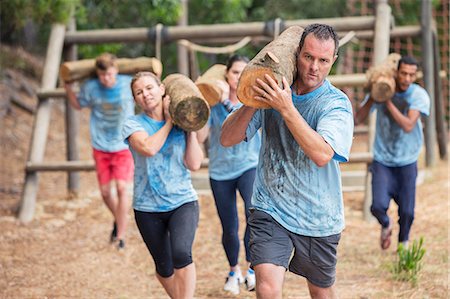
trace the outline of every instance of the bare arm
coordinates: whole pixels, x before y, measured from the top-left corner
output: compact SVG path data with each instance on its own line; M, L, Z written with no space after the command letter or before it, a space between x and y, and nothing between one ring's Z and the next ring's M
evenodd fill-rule
M372 105L374 101L373 101L372 97L368 97L370 98L364 103L364 105L360 107L357 111L355 115L355 125L361 124L367 117L370 111Z
M223 146L227 147L232 146L239 143L245 139L246 135L246 130L251 119L256 111L256 109L251 107L243 106L236 111L227 118L222 125L220 141Z
M200 146L196 132L187 132L186 139L186 150L185 154L184 161L185 164L188 169L194 171L200 169L202 160L203 160L204 156L202 149Z
M65 83L64 85L69 103L74 109L80 110L81 108L77 97L74 91L73 90L73 83Z
M408 133L409 132L414 128L420 116L420 112L417 110L409 110L407 115L403 115L398 109L392 102L391 100L387 100L385 104L386 106L393 118L397 123L404 131Z
M169 96L165 96L163 100L163 112L164 118L166 122L155 134L151 135L144 131L139 131L132 134L129 138L129 143L132 148L142 155L147 156L153 156L159 152L163 146L166 141L169 134L173 126L172 120L170 116L169 109L170 100Z
M300 114L293 104L291 90L287 81L283 76L283 90L277 84L270 76L266 75L266 80L270 83L268 84L259 79L256 80L260 87L256 86L254 88L257 93L261 95L267 94L265 97L260 96L256 96L255 99L262 101L268 104L274 109L278 111L282 116L289 130L292 134L294 138L307 156L317 165L321 167L327 164L332 158L334 154L334 151L328 143L324 140L322 136L312 129Z
M198 142L200 143L204 143L207 138L209 133L209 129L210 129L208 124L204 124L206 125L199 130L197 132L196 130Z
M132 134L129 138L129 142L130 146L140 154L144 156L149 156L149 157L153 156L158 153L163 146L173 126L171 122L166 122L162 128L152 135L148 135L145 131L139 131Z

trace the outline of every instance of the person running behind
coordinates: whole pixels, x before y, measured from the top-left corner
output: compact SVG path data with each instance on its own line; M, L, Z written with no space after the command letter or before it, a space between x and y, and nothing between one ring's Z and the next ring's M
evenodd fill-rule
M374 143L374 160L370 167L372 174L372 200L371 211L381 226L380 245L383 250L390 248L392 231L392 222L387 213L392 197L398 206L398 223L400 228L398 238L398 243L408 247L409 234L414 218L415 196L417 172L417 162L423 143L423 135L420 115L428 116L430 108L430 99L425 89L415 83L419 63L412 56L404 56L399 60L396 78L396 91L393 98L383 103L376 103L369 94L355 115L355 123L359 124L368 116L369 112L377 111L376 124L376 133Z
M200 168L203 157L203 152L198 141L196 132L186 132L173 125L169 110L170 100L168 96L163 97L166 89L159 79L151 72L138 72L132 80L131 87L135 102L142 109L142 113L131 117L125 121L122 132L123 138L130 147L135 163L133 207L137 226L142 237L153 259L156 269L156 277L171 298L181 298L186 299L193 298L195 290L196 272L192 257L192 247L199 219L199 209L196 193L191 182L190 170L196 170Z
M233 55L228 59L225 77L227 82L221 81L217 82L223 90L222 102L211 108L211 114L206 127L206 132L202 129L201 141L209 133L209 146L208 150L210 183L219 217L222 225L222 243L229 265L229 272L223 289L237 295L240 291L239 284L245 282L247 290L253 291L255 287L255 272L250 268L249 235L249 230L246 224L243 243L248 268L244 279L238 261L240 248L239 227L239 221L236 198L236 192L238 190L244 202L245 218L247 222L251 205L251 198L261 142L259 134L248 142L241 142L232 147L223 147L220 143L221 128L225 119L232 110L242 106L237 97L236 92L239 78L243 70L249 61L247 57L240 55Z
M66 83L65 88L70 105L78 110L84 107L91 108L90 121L90 132L98 182L102 198L114 218L113 228L110 237L110 243L117 242L117 248L122 250L125 246L125 237L128 220L128 213L130 206L130 201L127 189L133 175L133 160L127 145L123 143L121 136L122 124L126 118L134 114L134 106L129 86L132 76L118 74L118 68L115 54L104 53L96 58L95 66L97 78L86 81L81 87L78 96L74 92L72 83ZM118 197L116 199L111 189L114 180Z

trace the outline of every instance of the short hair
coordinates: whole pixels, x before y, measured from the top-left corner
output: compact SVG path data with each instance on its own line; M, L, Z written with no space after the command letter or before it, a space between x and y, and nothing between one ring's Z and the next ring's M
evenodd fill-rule
M410 56L402 56L398 63L398 69L400 69L401 64L414 65L416 65L419 69L419 64L417 60L414 57Z
M250 62L249 61L249 58L246 56L237 54L233 54L235 55L230 56L227 62L226 68L227 72L232 67L235 62L242 61L246 63Z
M303 47L305 39L308 35L312 33L317 39L324 40L332 39L334 41L335 47L334 55L337 55L339 46L339 40L337 34L334 29L330 26L325 24L314 23L309 25L305 27L300 40L299 45L299 49L300 51Z
M117 60L116 62L117 57L113 54L109 53L104 53L102 54L96 58L95 65L96 69L103 71L106 71L108 68L113 67L118 67L117 64Z
M133 77L130 84L130 87L134 97L134 94L133 87L137 80L143 77L149 77L153 78L158 85L158 86L162 84L161 80L160 79L157 75L152 72L146 71L143 71L136 73Z

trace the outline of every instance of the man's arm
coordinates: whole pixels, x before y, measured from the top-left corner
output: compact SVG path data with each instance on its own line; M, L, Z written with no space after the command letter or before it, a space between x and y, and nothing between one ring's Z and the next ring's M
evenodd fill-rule
M73 83L65 83L64 85L69 103L74 109L80 110L81 108L77 97L74 91L73 90Z
M294 138L307 156L317 165L321 167L327 164L334 157L334 151L330 145L324 140L322 136L312 129L300 114L293 104L291 90L287 81L283 76L283 88L282 90L270 76L264 75L269 84L268 84L257 78L257 82L261 87L255 86L254 89L259 95L265 95L265 97L260 96L256 96L255 99L265 102L280 113Z
M355 115L355 125L361 124L367 117L369 113L373 103L374 102L371 96L369 96L368 100L358 109Z
M385 104L390 113L393 118L397 123L405 132L409 133L415 126L420 116L420 112L417 110L409 110L407 115L403 115L398 109L392 102L391 100L387 100Z
M243 106L227 117L222 126L221 133L220 141L223 146L227 147L235 145L239 143L245 139L246 135L246 130L253 116L257 109L247 106Z

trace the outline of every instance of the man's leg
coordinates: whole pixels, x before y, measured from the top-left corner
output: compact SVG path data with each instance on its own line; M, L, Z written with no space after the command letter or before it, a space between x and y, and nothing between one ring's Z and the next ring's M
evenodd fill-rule
M400 227L398 241L401 242L407 242L409 239L409 235L411 227L413 223L414 218L415 200L416 186L417 170L417 162L409 165L399 168L398 178L400 186L397 199L396 200L399 208L398 211L399 218L398 222Z
M316 286L310 282L308 280L308 286L311 298L314 299L332 299L337 298L336 292L335 291L334 286L329 287L327 288L323 288Z
M258 299L282 299L282 290L284 279L286 269L282 266L278 266L273 264L265 263L254 266L256 277L256 295Z
M128 195L128 189L127 191L128 186L127 182L122 180L117 180L116 183L117 187L118 201L115 212L114 217L115 215L115 221L117 225L117 239L121 240L125 238L126 229L128 221L128 214L130 206L130 199Z

